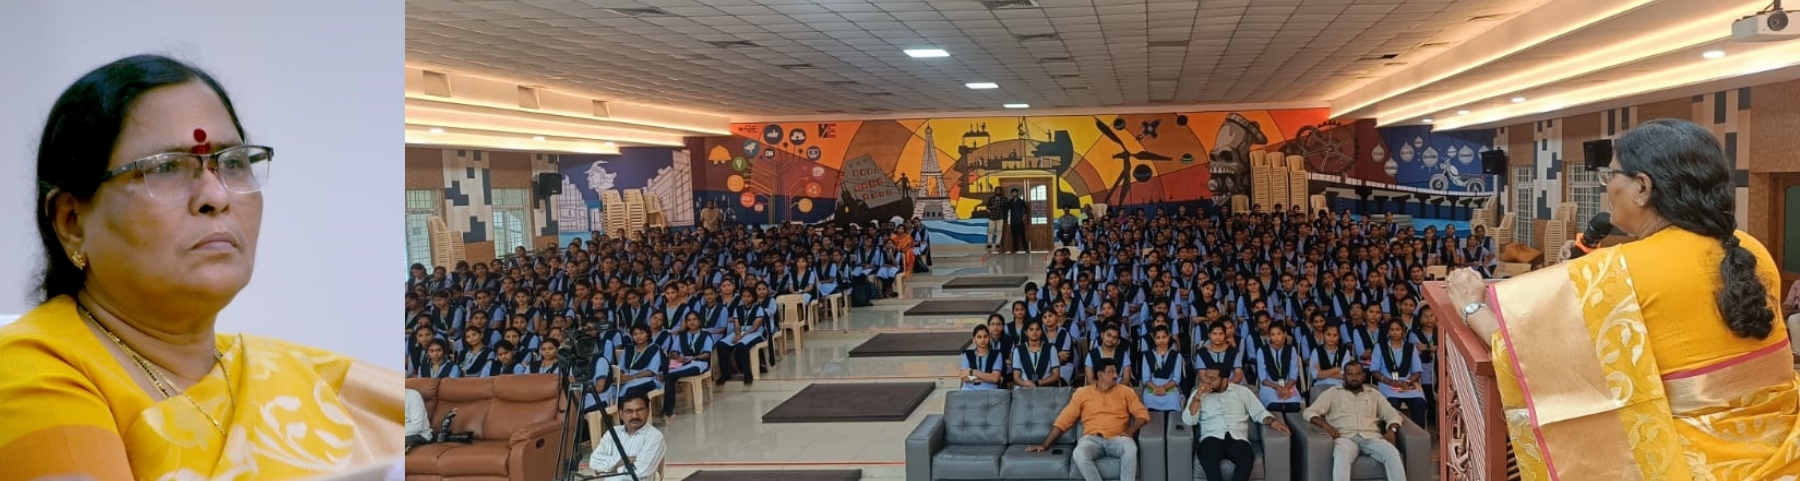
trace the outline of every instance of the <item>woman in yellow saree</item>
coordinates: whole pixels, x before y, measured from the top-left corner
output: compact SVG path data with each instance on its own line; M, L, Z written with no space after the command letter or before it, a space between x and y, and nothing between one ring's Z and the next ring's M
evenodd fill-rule
M1646 123L1616 140L1617 159L1601 172L1615 225L1636 240L1488 286L1472 270L1460 270L1449 277L1449 295L1474 331L1490 339L1506 422L1523 478L1538 480L1795 480L1800 469L1800 379L1790 361L1788 331L1777 314L1777 268L1762 243L1735 228L1730 167L1715 137L1692 122L1664 119Z
M80 474L101 481L152 480L282 480L334 473L394 460L401 453L402 377L396 372L364 365L332 353L259 337L214 333L218 315L250 280L262 213L261 189L268 179L274 149L247 143L225 91L203 71L161 56L135 56L102 67L77 80L54 105L39 148L37 225L47 259L40 291L45 302L0 332L0 481Z

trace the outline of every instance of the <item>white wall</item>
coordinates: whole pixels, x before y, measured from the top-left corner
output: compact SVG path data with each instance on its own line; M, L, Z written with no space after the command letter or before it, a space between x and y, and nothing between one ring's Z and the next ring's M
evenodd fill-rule
M403 246L403 2L398 0L324 0L261 2L209 0L175 2L7 0L0 7L0 136L0 322L31 309L40 253L33 216L36 143L53 100L80 75L113 60L138 53L160 53L193 63L213 74L231 95L249 137L278 149L271 185L265 189L265 213L254 280L221 315L218 331L253 333L329 349L397 369L401 368L402 266L394 252Z

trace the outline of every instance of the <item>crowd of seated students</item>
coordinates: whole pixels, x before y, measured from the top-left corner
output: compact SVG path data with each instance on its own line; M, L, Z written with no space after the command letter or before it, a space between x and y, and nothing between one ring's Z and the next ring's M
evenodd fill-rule
M1203 370L1220 373L1225 382L1246 386L1269 412L1300 412L1308 406L1306 391L1342 385L1346 365L1367 366L1368 382L1397 409L1404 409L1414 422L1425 427L1433 420L1437 335L1434 314L1424 306L1421 291L1427 266L1470 267L1492 272L1494 247L1479 225L1467 239L1459 239L1453 224L1444 230L1403 228L1390 220L1356 219L1347 213L1284 211L1278 205L1274 213L1145 216L1141 213L1083 223L1047 263L1044 285L1027 284L1008 315L995 314L973 332L975 347L961 354L965 390L1093 384L1093 367L1108 359L1121 367L1119 382L1136 390L1151 411L1180 411Z
M917 220L905 225L731 226L714 231L650 229L633 236L593 234L563 246L549 245L534 253L518 247L513 255L488 263L459 262L453 269L412 264L406 292L408 375L440 378L569 372L558 361L564 343L575 337L598 339L599 352L584 412L592 412L625 395L664 389L662 414L672 415L678 389L665 389L684 377L710 376L721 385L740 375L747 386L779 359L779 354L766 349L758 360L750 359L751 351L777 334L782 313L776 296L800 294L803 306L835 293L854 293L858 301L893 295L894 278L915 266L915 260L929 255L929 239Z

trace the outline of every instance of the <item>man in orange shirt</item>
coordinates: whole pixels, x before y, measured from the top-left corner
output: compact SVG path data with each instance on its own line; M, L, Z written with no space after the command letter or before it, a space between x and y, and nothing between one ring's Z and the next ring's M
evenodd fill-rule
M1120 481L1136 481L1137 449L1134 438L1139 429L1149 422L1149 413L1136 393L1130 389L1117 387L1118 366L1115 360L1103 359L1095 368L1098 373L1095 385L1077 389L1068 404L1055 420L1050 434L1041 445L1027 448L1026 452L1043 452L1079 419L1085 429L1072 454L1078 470L1086 481L1102 481L1095 461L1103 456L1118 457L1121 462Z

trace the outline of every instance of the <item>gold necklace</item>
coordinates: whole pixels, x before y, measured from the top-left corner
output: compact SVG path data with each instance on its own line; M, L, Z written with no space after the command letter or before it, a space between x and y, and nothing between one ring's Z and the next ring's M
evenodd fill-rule
M163 396L165 400L175 396L170 392L175 390L172 383L165 380L159 369L137 353L107 328L96 320L84 305L77 303L78 311L87 321L91 322L110 338L142 371ZM185 390L178 393L184 398L211 423L219 434L226 435L221 423L210 414L193 398ZM233 389L228 373L222 364L222 353L215 347L213 355L215 365L219 367L227 382L228 400L233 412L236 412L235 400L229 392Z

